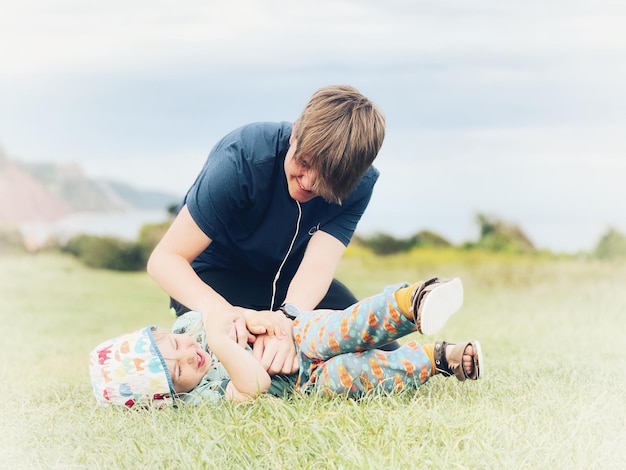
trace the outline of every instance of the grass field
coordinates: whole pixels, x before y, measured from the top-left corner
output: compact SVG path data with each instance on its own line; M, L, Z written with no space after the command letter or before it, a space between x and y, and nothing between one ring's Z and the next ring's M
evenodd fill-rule
M285 401L264 397L248 405L220 404L173 410L135 412L97 408L91 392L87 369L87 352L99 342L111 336L152 323L168 327L173 319L168 314L166 297L145 274L88 270L71 258L54 254L0 256L0 375L3 390L0 408L0 467L15 469L129 469L256 468L351 469L355 468L584 469L626 469L626 360L622 348L626 339L626 270L624 263L520 258L452 252L418 252L381 259L351 251L341 264L338 276L361 297L380 291L386 284L420 279L433 274L463 277L466 293L465 305L437 337L450 340L480 339L484 348L487 374L483 381L464 383L436 376L417 392L391 396L370 396L358 401L296 396Z

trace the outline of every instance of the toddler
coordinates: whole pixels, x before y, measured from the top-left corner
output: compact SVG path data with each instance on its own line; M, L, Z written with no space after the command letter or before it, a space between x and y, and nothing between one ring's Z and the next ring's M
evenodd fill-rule
M152 326L108 340L96 347L90 355L90 373L97 402L104 405L143 406L163 406L180 402L197 404L205 400L216 401L224 398L236 401L245 401L266 392L279 397L291 391L319 391L357 397L368 392L395 392L419 387L435 374L453 375L459 380L477 380L482 374L483 362L480 342L472 341L456 344L440 341L424 345L412 340L392 351L383 351L379 347L417 331L428 336L437 333L462 304L463 290L460 279L447 280L434 278L423 283L390 285L381 293L365 299L342 311L328 310L299 311L292 305L281 308L288 317L293 319L293 335L299 359L299 373L289 376L270 376L248 347L244 349L234 340L233 318L226 318L208 331L204 328L202 315L191 310L177 319L171 333ZM258 317L246 317L246 327L250 330L259 329Z

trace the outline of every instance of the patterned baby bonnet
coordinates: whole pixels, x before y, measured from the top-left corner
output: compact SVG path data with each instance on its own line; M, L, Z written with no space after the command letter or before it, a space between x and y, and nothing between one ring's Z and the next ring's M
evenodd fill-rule
M153 406L160 407L172 404L176 406L175 402L176 394L164 359L156 344L153 334L154 326L149 326L134 332L119 336L102 343L91 352L89 358L89 367L93 389L98 404L105 406L110 405L131 407L136 406Z

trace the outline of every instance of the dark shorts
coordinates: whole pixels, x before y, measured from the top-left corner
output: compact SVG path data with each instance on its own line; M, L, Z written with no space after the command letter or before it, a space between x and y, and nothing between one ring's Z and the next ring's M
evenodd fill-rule
M232 305L258 310L270 310L273 289L272 280L265 277L246 276L236 272L217 270L206 270L197 273L202 280L209 285ZM317 307L319 309L344 309L357 302L357 297L342 283L334 278L326 295ZM274 311L284 302L287 290L288 283L279 281L277 285L273 308ZM172 298L169 304L175 309L177 317L190 310Z

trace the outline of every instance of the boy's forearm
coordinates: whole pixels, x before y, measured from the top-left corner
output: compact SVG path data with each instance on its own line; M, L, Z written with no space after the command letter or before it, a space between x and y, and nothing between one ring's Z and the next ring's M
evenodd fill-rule
M207 284L202 281L190 264L213 242L197 225L185 204L148 259L147 268L149 274L170 296L190 309L204 314L222 311L232 311L232 306L217 292Z
M270 377L261 364L250 352L240 346L226 335L210 334L207 337L207 344L227 371L230 377L232 384L238 393L248 397L253 398L269 389L271 382Z
M231 305L220 295L200 279L186 260L178 254L155 250L148 265L148 272L152 277L168 294L182 303L190 309L204 313L209 313L222 310L232 309Z
M336 268L345 250L345 246L338 240L332 236L322 231L317 231L310 240L304 257L289 287L285 301L296 305L302 310L313 310L325 296L333 279Z

